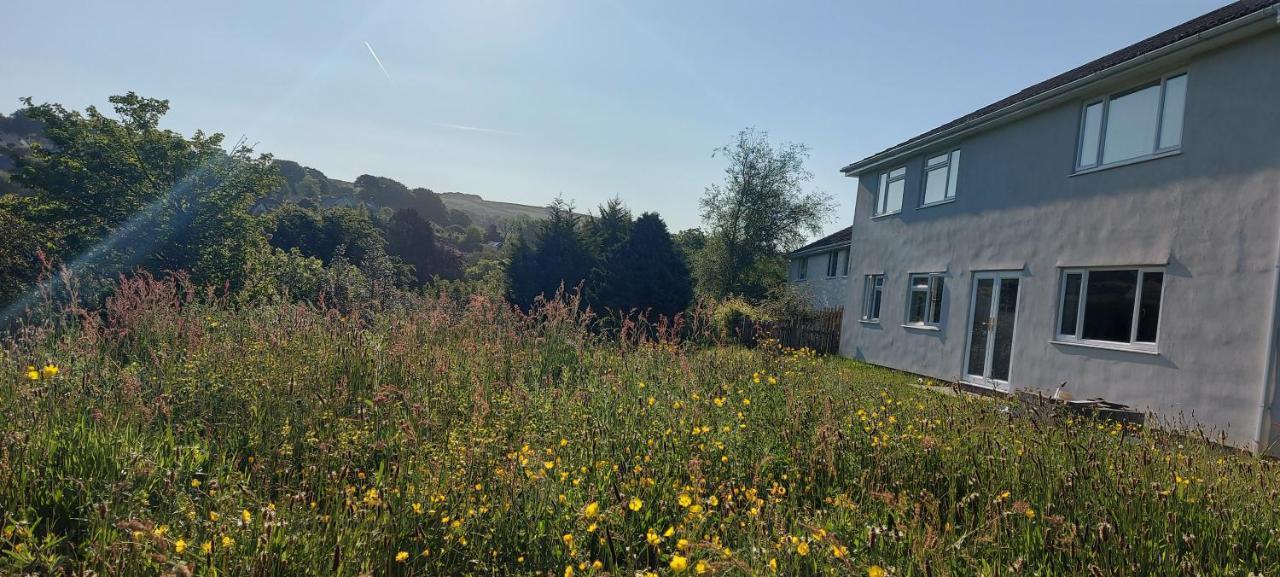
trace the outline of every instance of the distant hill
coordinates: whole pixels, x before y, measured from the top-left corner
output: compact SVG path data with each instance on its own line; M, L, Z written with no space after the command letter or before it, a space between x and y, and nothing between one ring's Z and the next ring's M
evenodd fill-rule
M285 181L279 190L260 201L255 208L260 212L270 211L286 203L297 203L307 200L323 206L353 206L363 204L372 208L389 207L393 208L410 207L417 209L423 217L441 226L473 224L482 228L494 223L501 228L507 223L524 220L540 220L548 215L548 207L486 200L477 195L457 192L437 193L425 188L410 188L390 178L363 175L354 182L327 177L322 171L279 158L275 162ZM19 114L8 115L0 114L0 194L18 191L9 181L7 171L12 166L9 157L3 153L6 149L22 155L31 142L41 141L42 128L40 124Z
M447 208L465 212L478 222L494 222L518 220L524 218L536 220L544 218L549 214L549 208L522 204L486 200L477 195L457 192L438 193Z

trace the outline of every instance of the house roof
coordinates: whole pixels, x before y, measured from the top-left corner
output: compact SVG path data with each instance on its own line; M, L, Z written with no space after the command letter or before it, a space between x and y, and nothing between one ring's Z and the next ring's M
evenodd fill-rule
M1205 14L1073 69L1033 85L1003 99L844 167L840 170L847 174L864 166L891 156L914 145L923 143L951 129L988 117L998 117L1000 112L1038 96L1124 63L1129 62L1167 46L1217 27L1280 4L1280 0L1241 0Z
M792 252L787 256L798 256L815 252L819 252L823 249L834 247L839 247L850 244L851 238L851 233L852 227L850 226L814 241Z

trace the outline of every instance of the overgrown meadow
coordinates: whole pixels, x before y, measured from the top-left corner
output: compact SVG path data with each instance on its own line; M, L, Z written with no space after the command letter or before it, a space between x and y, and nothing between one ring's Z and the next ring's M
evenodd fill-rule
M413 299L375 311L291 304L239 308L194 295L179 282L127 280L102 311L65 310L57 319L27 326L4 344L0 394L0 574L137 575L770 575L1242 575L1280 572L1280 467L1196 439L1079 418L1049 422L1025 418L1007 401L937 393L917 387L914 377L855 362L791 351L718 345L698 314L678 326L625 325L612 331L592 330L591 320L562 299L525 315L494 299Z

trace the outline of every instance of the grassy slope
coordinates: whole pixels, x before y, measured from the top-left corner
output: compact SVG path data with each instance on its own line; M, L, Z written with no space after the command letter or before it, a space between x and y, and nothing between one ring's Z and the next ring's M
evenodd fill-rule
M724 575L778 574L864 574L874 565L894 575L1048 574L1273 574L1280 568L1280 476L1274 464L1154 433L1083 422L1046 426L1007 417L994 402L922 392L905 375L846 360L725 347L602 341L583 331L573 313L557 306L528 318L490 301L417 303L393 314L345 315L287 306L238 311L194 304L178 312L166 286L137 284L112 305L107 322L39 329L6 347L0 371L0 575L58 567L112 574L328 575L391 574L443 575L528 573L633 575L639 568L669 574L673 563ZM25 367L57 363L58 375L30 381Z
M533 220L540 220L547 217L548 211L546 207L542 207L497 201L486 200L476 195L460 193L441 193L440 198L448 208L462 211L471 216L473 220L484 223L497 222L527 218Z

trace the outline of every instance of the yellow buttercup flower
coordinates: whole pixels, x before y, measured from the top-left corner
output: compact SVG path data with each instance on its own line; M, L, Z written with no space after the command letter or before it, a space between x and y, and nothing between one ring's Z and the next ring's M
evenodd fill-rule
M34 381L39 380L41 374L32 366L28 366L25 375L28 379Z
M584 515L589 518L593 518L598 514L599 510L599 503L594 501L586 505L584 509Z
M242 511L241 518L244 523L247 524L251 523L252 519L251 513L246 509Z
M873 565L868 568L867 577L885 577L887 574L883 568L878 565Z
M796 546L796 552L801 556L807 556L810 550L808 543L804 541L800 541Z
M704 561L698 561L695 565L695 573L699 575L706 574L710 572L710 566Z
M221 540L221 544L223 548L229 549L235 545L235 540L229 536L223 536Z
M212 549L212 541L206 541L201 544L201 549L202 553L207 554L211 553Z
M679 555L674 555L670 561L669 566L674 572L681 573L688 569L688 562L687 558Z
M395 557L396 562L403 563L407 561L410 556L408 552L404 551L399 551Z
M175 552L180 554L184 552L187 545L184 539L179 538L174 544L174 548Z
M628 503L628 507L631 511L636 512L640 511L644 505L643 501L636 497L632 497Z
M686 493L681 493L678 497L678 502L680 506L686 508L690 506L692 502L692 498Z
M41 377L46 378L51 378L57 375L60 369L55 365L51 364L46 364L41 370Z

